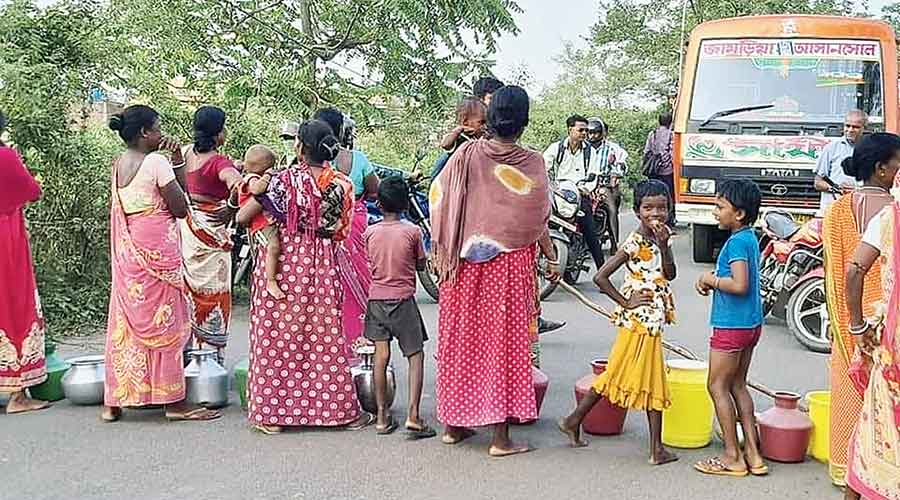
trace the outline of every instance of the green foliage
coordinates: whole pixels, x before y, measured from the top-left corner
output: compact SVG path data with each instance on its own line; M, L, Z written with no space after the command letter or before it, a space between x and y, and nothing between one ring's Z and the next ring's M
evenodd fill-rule
M16 0L0 8L0 107L10 116L9 137L42 184L43 198L27 209L35 269L51 336L67 335L76 325L102 326L108 295L108 220L109 164L117 145L107 132L82 128L78 124L84 117L88 93L98 73L99 41L95 35L100 21L94 13L97 6L90 2L64 2L43 10L36 9L31 2Z

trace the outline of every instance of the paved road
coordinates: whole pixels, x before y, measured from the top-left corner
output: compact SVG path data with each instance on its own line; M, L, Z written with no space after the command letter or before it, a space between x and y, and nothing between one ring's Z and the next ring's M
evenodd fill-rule
M717 441L708 449L680 452L681 462L658 468L647 465L645 415L632 411L620 437L592 438L590 448L572 451L555 429L555 420L572 409L574 382L587 372L589 360L608 353L615 330L560 290L545 304L546 316L570 322L566 330L543 338L544 370L552 380L539 423L515 429L515 438L526 439L539 450L523 456L502 460L487 458L488 431L455 448L434 440L408 443L400 433L382 438L373 432L305 431L270 437L250 432L238 405L227 407L224 418L212 423L165 423L159 410L129 411L119 424L101 424L96 407L75 407L63 400L47 411L25 416L0 416L0 500L72 499L465 499L585 499L606 496L630 499L669 499L841 498L840 493L830 485L825 465L812 461L797 465L774 464L768 478L719 479L700 476L689 464L719 450ZM751 374L774 388L805 391L827 387L827 357L804 350L780 323L768 323ZM708 304L691 290L694 278L707 268L690 263L689 232L682 230L675 243L680 277L674 284L679 322L666 336L701 353L706 349ZM247 353L246 309L237 313L228 365ZM401 382L394 412L404 414L405 368L399 355L394 362ZM431 332L436 333L436 305L421 294L420 305ZM433 366L429 366L424 401L426 415L434 415ZM601 301L585 280L579 287ZM102 343L95 340L87 349L101 353ZM757 405L767 409L770 403L758 398ZM66 347L64 353L86 350Z

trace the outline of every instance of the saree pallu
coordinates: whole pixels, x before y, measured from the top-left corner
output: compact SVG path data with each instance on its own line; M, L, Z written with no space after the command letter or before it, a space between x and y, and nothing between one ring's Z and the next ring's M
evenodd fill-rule
M112 199L110 237L112 280L105 354L106 359L105 404L109 406L124 407L175 403L184 399L185 395L182 349L190 334L188 307L185 297L180 238L177 222L165 209L158 208L126 216L114 188Z
M336 250L336 257L342 282L344 299L342 308L343 320L343 333L347 341L348 355L355 357L352 351L352 345L363 333L365 313L368 300L369 289L372 279L367 251L363 235L368 225L366 202L361 198L355 202L349 234Z
M225 224L214 224L210 218L223 204L197 203L192 206L188 216L180 223L184 260L184 274L188 295L191 318L191 332L199 348L207 344L216 348L219 353L219 361L223 360L223 352L227 343L231 309L231 270L232 262L231 251L233 244Z
M826 300L829 315L832 340L832 352L830 360L831 387L830 453L829 472L834 484L843 485L847 467L848 445L863 404L862 395L855 389L849 374L852 358L856 345L855 339L849 332L848 327L850 322L845 291L846 268L861 240L856 215L853 208L853 196L847 195L834 202L823 223L823 234L825 254ZM880 265L877 261L865 278L863 297L863 310L866 317L873 314L875 304L882 300L882 292L880 284Z
M43 382L47 377L45 364L44 343L44 322L36 287L27 233L22 208L7 213L0 213L0 281L3 285L0 289L0 392L16 392Z

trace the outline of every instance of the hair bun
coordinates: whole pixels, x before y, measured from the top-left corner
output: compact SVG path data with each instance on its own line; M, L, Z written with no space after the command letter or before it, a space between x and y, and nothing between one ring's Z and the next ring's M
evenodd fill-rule
M327 135L321 139L318 145L319 150L325 156L327 161L331 161L335 159L340 151L341 146L337 138L333 135Z
M114 131L119 131L123 130L124 123L122 114L114 114L109 118L108 125L109 128Z
M853 160L853 156L851 155L846 158L841 162L841 166L845 174L851 177L856 178L858 173L858 169L856 164Z

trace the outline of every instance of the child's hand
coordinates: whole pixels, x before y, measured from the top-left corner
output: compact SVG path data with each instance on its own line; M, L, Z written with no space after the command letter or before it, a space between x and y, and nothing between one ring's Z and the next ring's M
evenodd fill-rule
M623 307L627 309L634 309L641 306L652 305L653 301L653 293L651 290L643 289L644 290L635 291L630 295Z
M659 247L664 250L668 248L671 235L671 230L665 223L659 222L660 223L655 223L652 227L655 239Z
M703 296L707 296L712 288L715 282L716 277L714 272L710 271L705 273L701 274L695 286L695 288L699 294Z

